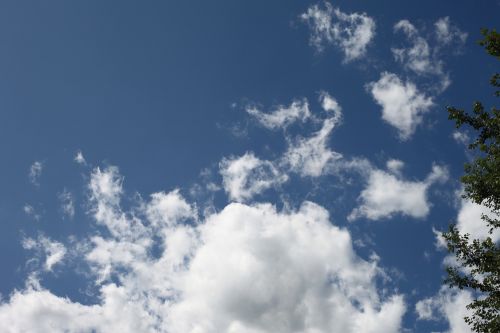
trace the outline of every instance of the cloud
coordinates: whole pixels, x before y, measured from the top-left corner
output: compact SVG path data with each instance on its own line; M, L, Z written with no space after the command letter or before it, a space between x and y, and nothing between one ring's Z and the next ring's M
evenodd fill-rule
M463 318L472 314L465 306L473 301L471 293L463 290L451 289L444 285L435 296L421 300L416 305L416 310L419 320L428 320L437 321L443 319L447 320L449 327L448 333L466 333L471 332L470 328Z
M435 296L420 301L415 305L419 320L431 320L436 321L443 318L447 320L450 326L448 332L453 333L471 332L470 328L465 322L463 317L472 315L471 311L467 310L466 306L474 300L473 296L470 291L453 289L443 286ZM485 206L476 204L466 199L462 198L463 191L457 191L456 195L460 203L456 220L456 227L462 235L469 234L471 243L474 239L483 240L489 236L495 244L500 241L500 231L497 229L490 235L489 228L486 223L481 217L485 215L492 217L496 216ZM456 266L461 271L466 274L471 274L471 268L460 265L456 257L452 254L448 254L443 260L444 266ZM436 239L436 247L440 249L446 249L447 244L440 231L433 229Z
M112 284L101 287L101 295L103 303L99 305L88 306L72 301L65 297L60 297L44 289L29 289L21 291L16 291L11 295L9 303L5 303L0 306L0 322L2 322L2 328L6 333L27 332L39 333L50 332L101 332L105 333L118 332L132 333L137 332L152 332L153 330L146 311L137 304L127 299L124 288Z
M319 332L394 332L399 329L401 316L404 311L404 303L399 296L390 297L384 301L380 300L372 281L377 274L375 263L359 260L353 252L350 236L346 231L331 225L326 210L307 201L297 212L280 213L270 204L251 206L231 204L220 213L209 218L201 228L201 239L203 244L192 259L186 281L183 300L172 307L173 318L177 318L174 331L185 332L199 331L220 332L301 332L315 330ZM201 319L212 318L207 321Z
M351 221L359 218L364 217L370 220L379 220L385 218L392 218L396 213L415 218L423 218L427 216L430 210L430 204L427 197L427 192L430 186L435 183L447 180L448 174L446 168L440 166L434 165L428 176L423 181L410 181L406 180L401 177L401 170L404 165L402 161L389 160L387 164L389 172L373 168L369 173L366 187L361 193L358 199L360 206L354 209L348 217Z
M307 99L300 100L294 100L288 107L281 105L277 106L271 113L263 113L253 106L249 106L246 108L246 112L253 116L263 126L269 129L273 130L287 127L296 121L305 122L311 115Z
M493 230L493 233L489 233L490 228L482 218L483 214L492 218L496 218L496 215L490 209L485 206L474 203L469 200L462 197L463 191L461 190L456 192L456 197L459 202L459 207L455 223L458 230L462 235L468 234L470 241L476 239L483 240L490 237L494 243L500 242L500 231L497 229ZM436 239L436 248L446 248L446 241L442 236L442 232L433 228ZM453 265L457 264L455 257L452 255L448 255L444 260L446 264Z
M306 138L300 137L289 141L288 149L283 156L281 163L292 171L297 173L304 177L317 177L330 172L333 167L334 162L342 158L342 155L329 149L327 144L330 135L333 130L340 122L342 118L341 108L335 99L325 92L320 92L320 103L329 116L323 121L322 128L311 136Z
M494 243L500 241L500 230L496 229L491 235L489 232L489 228L484 220L481 219L482 215L486 215L491 217L495 217L495 214L485 206L476 204L466 199L461 199L459 211L457 216L456 227L461 234L469 234L471 239L484 239L488 237L491 237Z
M31 250L36 252L38 258L45 257L43 268L47 271L51 271L54 265L62 261L67 252L65 247L61 242L54 241L47 237L43 235L39 235L37 239L29 238L24 238L22 241L22 245L24 249Z
M427 113L434 104L433 99L420 92L415 85L411 81L404 82L395 74L387 72L382 72L380 79L376 82L372 82L367 85L367 88L376 102L382 107L382 119L397 129L401 140L408 140L414 133L418 125L422 123L423 118L423 114Z
M75 212L74 201L73 194L66 189L62 189L64 190L60 194L59 192L58 198L60 202L60 206L63 216L67 217L70 219L74 218Z
M364 13L355 13L347 14L334 7L329 3L325 1L323 9L318 5L314 5L308 8L306 12L299 17L308 24L311 31L310 44L315 47L318 51L322 51L326 44L332 44L340 48L344 54L344 61L349 62L363 57L366 53L366 49L375 35L375 29L376 25L374 19L368 16Z
M245 201L249 200L254 196L272 187L277 186L287 181L288 177L277 169L272 162L259 159L251 152L239 157L225 158L219 163L220 173L223 178L223 185L225 190L229 195L232 200L241 201Z
M444 17L439 19L435 23L435 29L437 41L445 45L450 44L454 42L458 42L459 44L463 44L466 42L468 35L467 33L463 32L456 26L451 23L449 17Z
M438 92L444 91L451 83L449 75L444 69L445 62L442 60L443 54L458 53L443 48L455 42L457 46L455 50L465 43L468 34L462 32L455 26L450 23L449 17L445 17L438 20L435 24L435 37L436 41L435 45L431 45L428 38L424 38L416 27L409 20L401 20L394 25L394 31L404 33L410 45L405 47L391 49L395 59L402 64L407 69L420 76L433 76L438 78L440 82Z
M84 165L86 165L86 161L83 155L82 151L78 150L74 158L74 161L79 164Z
M197 221L194 205L187 203L177 191L154 193L147 202L140 202L129 210L122 210L123 178L115 166L102 169L97 168L92 171L89 183L91 214L98 225L104 227L108 232L94 231L79 249L81 258L89 265L94 279L88 282L98 288L98 301L94 304L84 305L57 295L35 283L14 292L0 304L0 319L6 332L58 332L67 331L196 333L201 332L263 333L272 332L385 332L399 332L406 306L403 297L384 284L384 293L378 291L385 274L375 259L365 260L355 254L349 232L332 224L326 209L307 201L295 210L279 211L271 204L229 204L221 211ZM30 239L28 247L33 247L40 242Z
M40 214L38 214L33 206L29 204L25 204L23 207L23 210L25 214L31 217L37 221L41 218Z
M400 20L394 27L394 32L403 31L411 44L411 47L401 48L391 48L392 52L396 60L402 63L406 67L416 73L421 75L426 74L443 74L443 64L441 60L434 58L430 47L426 39L420 36L418 31L413 24L412 24L407 20Z
M470 137L469 136L467 133L458 131L454 131L452 135L453 138L457 143L462 144L468 146L468 145L471 141Z
M39 179L42 173L43 167L43 166L42 162L38 161L35 161L30 167L28 176L31 183L36 186L39 186Z

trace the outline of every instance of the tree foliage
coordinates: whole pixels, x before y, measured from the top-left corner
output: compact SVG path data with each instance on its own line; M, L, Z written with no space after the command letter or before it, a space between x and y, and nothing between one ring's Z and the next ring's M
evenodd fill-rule
M452 225L447 233L443 234L450 252L455 254L459 266L447 267L448 276L446 280L450 287L455 287L472 290L476 296L473 302L467 306L472 314L464 319L476 332L500 333L500 249L499 244L494 242L490 236L485 239L470 239L470 235L460 233L456 226ZM454 120L457 128L467 125L474 129L477 136L468 148L479 153L474 161L465 165L465 174L461 180L464 186L464 198L487 207L493 212L490 216L483 215L482 219L489 228L490 235L500 227L500 110L494 107L489 110L485 109L482 103L475 102L471 113L452 107L448 107L449 119ZM492 56L500 60L500 34L493 30L481 29L484 38L478 43ZM495 73L491 78L490 83L496 90L494 94L500 97L500 73Z

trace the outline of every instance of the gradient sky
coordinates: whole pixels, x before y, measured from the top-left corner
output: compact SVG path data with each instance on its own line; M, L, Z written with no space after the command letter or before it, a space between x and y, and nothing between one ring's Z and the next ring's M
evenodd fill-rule
M477 43L480 28L498 25L499 1L235 1L1 1L0 6L0 150L3 161L0 167L0 319L2 332L36 331L115 332L309 332L469 332L462 320L470 293L441 288L448 257L438 238L451 222L478 237L484 236L479 217L485 209L460 200L462 165L473 156L465 148L473 132L457 131L447 117L446 105L469 108L476 99L488 106L494 103L488 80L499 66Z

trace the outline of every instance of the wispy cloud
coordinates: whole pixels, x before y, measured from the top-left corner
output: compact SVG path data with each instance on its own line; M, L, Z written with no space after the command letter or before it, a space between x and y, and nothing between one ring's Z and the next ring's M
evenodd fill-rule
M28 176L31 183L36 186L39 186L39 179L42 173L43 169L43 163L39 161L36 161L30 166Z
M66 189L62 189L64 190L60 194L59 192L58 198L60 202L61 211L63 215L64 216L70 219L71 219L75 216L74 198L73 194Z
M349 62L364 57L368 46L375 35L375 20L364 13L345 13L334 7L329 3L325 1L324 6L317 5L313 5L307 9L308 10L299 17L305 22L307 22L311 30L310 44L315 47L318 51L322 51L326 45L331 44L340 48L344 55L344 61Z

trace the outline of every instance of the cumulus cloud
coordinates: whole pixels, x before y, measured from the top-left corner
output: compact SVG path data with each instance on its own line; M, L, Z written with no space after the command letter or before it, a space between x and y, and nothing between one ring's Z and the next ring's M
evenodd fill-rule
M305 122L311 115L307 99L293 101L288 107L281 105L277 106L271 113L265 113L259 110L254 106L250 106L246 108L246 112L251 115L263 126L273 130L281 128L285 128L297 121Z
M374 19L368 16L364 13L345 13L334 7L330 3L325 2L323 7L316 5L311 6L300 17L303 21L307 22L311 31L310 44L320 51L324 50L325 44L332 44L340 48L344 54L344 61L349 62L363 57L366 53L367 48L375 35L375 29L376 25Z
M434 104L432 98L427 96L418 90L415 84L409 81L403 82L396 74L383 72L379 80L368 84L367 88L378 105L382 106L382 119L397 129L401 140L408 140L414 133L418 125L422 123L423 115L428 112Z
M411 181L403 179L401 175L401 170L404 165L402 161L392 160L387 162L388 172L373 167L369 173L366 187L361 193L358 199L360 206L354 209L348 217L350 221L363 217L372 220L379 220L385 218L392 218L396 213L415 218L423 218L427 216L430 210L430 204L427 197L427 193L430 186L437 182L445 181L448 177L447 169L441 166L434 165L428 176L423 181Z
M43 166L42 162L38 161L35 161L30 167L28 175L30 182L34 185L39 186L39 179L41 175L43 170Z
M214 332L302 332L315 330L319 332L393 332L399 329L401 316L404 311L404 301L397 295L381 301L372 283L377 272L375 262L366 262L357 258L353 251L349 233L330 224L326 210L314 204L306 202L297 212L280 213L271 205L246 206L239 204L228 205L220 214L210 217L201 228L201 238L204 244L192 259L184 291L185 299L172 307L174 316L181 319L176 326L180 332L201 331L212 331L208 325L213 325ZM204 323L201 318L213 318Z
M457 196L461 199L456 221L456 227L461 234L469 234L471 239L481 239L483 240L488 237L491 237L494 243L500 241L500 230L496 229L492 234L488 233L490 229L487 224L482 218L483 214L492 218L497 217L490 209L483 205L479 205L461 197L462 192L457 192Z
M500 241L500 231L497 229L493 230L493 233L490 233L490 228L482 218L483 215L493 218L497 218L497 215L491 211L488 207L474 203L468 199L462 198L463 191L457 191L456 196L459 203L457 215L455 223L458 230L462 235L468 234L470 241L476 239L483 240L489 237L496 243ZM442 235L442 232L433 228L436 239L436 247L442 249L446 248L446 242ZM444 260L445 264L452 265L452 266L457 264L455 257L449 254Z
M223 178L223 185L225 190L231 199L239 201L244 201L249 200L254 196L270 188L286 182L288 178L286 174L281 173L278 169L272 162L259 159L251 152L239 157L225 158L220 162L220 173Z
M201 332L263 333L272 332L399 332L406 306L402 296L385 288L383 295L377 285L383 281L377 278L384 274L375 259L365 260L355 254L349 232L332 224L325 209L311 202L304 202L298 210L279 211L271 204L249 205L234 203L199 221L194 221L195 208L184 200L178 191L153 194L150 200L128 211L121 207L123 178L115 167L93 170L90 179L90 212L97 224L106 228L109 232L91 234L87 246L81 247L81 257L90 267L99 296L96 304L84 305L57 295L35 283L14 292L0 304L0 319L5 332L58 332L67 331L196 333ZM36 247L39 241L25 241L28 248ZM47 266L52 268L58 260L53 259Z
M496 229L492 234L488 233L490 229L485 221L481 219L482 215L486 215L492 217L496 216L485 206L476 204L468 200L462 199L461 206L457 218L456 228L463 234L469 234L472 239L484 239L490 236L494 242L500 241L500 230Z
M417 303L415 309L419 320L431 320L436 321L446 319L449 325L448 333L466 333L471 332L470 328L463 318L472 314L466 309L467 304L471 303L473 300L471 293L463 290L451 289L445 286L444 285L435 296L421 300Z

